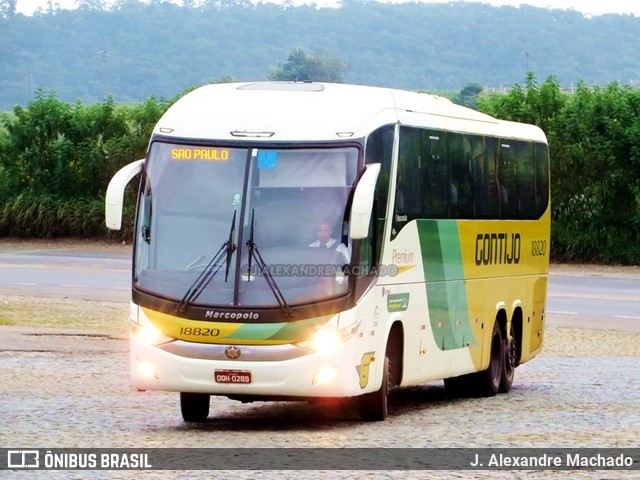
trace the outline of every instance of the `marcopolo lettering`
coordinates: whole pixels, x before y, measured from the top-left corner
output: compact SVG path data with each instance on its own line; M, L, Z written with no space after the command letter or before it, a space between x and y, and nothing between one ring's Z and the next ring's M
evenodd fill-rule
M475 257L475 262L477 266L486 265L507 265L519 263L521 254L521 237L519 233L508 234L508 233L481 233L476 236Z
M229 312L208 310L205 314L205 318L215 319L232 320L256 320L260 318L260 314L255 312L244 312L240 311L236 312Z

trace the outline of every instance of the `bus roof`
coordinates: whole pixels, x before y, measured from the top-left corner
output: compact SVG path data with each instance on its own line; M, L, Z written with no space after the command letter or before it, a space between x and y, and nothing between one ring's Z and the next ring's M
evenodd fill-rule
M423 127L539 141L547 141L539 128L519 123L499 121L477 111L454 104L449 100L435 95L385 88L343 84L300 82L254 82L206 85L188 93L167 110L155 127L154 134L177 138L217 140L274 141L315 141L319 142L361 138L382 125L398 123Z

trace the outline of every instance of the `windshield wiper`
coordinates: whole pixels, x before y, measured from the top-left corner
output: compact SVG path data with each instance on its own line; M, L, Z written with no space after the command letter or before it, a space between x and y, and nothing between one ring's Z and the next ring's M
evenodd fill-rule
M251 281L251 274L252 260L255 255L255 261L258 266L280 307L286 316L290 316L291 315L289 306L271 273L267 267L254 241L254 217L255 211L252 210L251 222L249 239L246 243L248 250L248 270L249 274L248 281Z
M236 210L234 212L229 234L228 240L224 242L218 251L212 258L201 273L192 284L185 294L176 308L178 312L183 313L186 309L186 307L195 301L219 271L222 266L222 259L226 257L226 269L225 282L227 281L230 268L231 260L233 254L237 247L233 242L236 219Z

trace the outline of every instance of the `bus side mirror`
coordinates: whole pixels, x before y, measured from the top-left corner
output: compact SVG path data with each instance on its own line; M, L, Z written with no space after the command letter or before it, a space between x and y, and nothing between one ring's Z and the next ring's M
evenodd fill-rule
M105 203L105 216L107 228L114 230L121 230L124 196L124 191L126 186L134 176L141 172L144 160L142 159L133 162L123 167L114 175L109 184L107 189Z
M368 235L374 198L375 188L381 165L377 163L368 165L365 171L357 185L354 193L350 216L350 224L349 237L354 240L366 238Z

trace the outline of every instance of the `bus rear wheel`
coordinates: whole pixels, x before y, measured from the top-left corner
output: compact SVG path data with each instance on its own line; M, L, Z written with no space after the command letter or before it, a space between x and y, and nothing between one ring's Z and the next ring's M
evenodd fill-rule
M187 422L205 422L209 414L210 404L210 394L196 393L180 392L180 404L183 420Z
M384 421L388 415L388 396L390 388L390 371L391 367L389 357L385 355L383 370L383 374L382 383L379 390L358 397L360 418L366 421Z
M515 369L517 365L517 361L518 353L513 324L512 322L508 338L504 342L504 361L500 383L499 392L506 393L510 391L514 380L515 373Z

